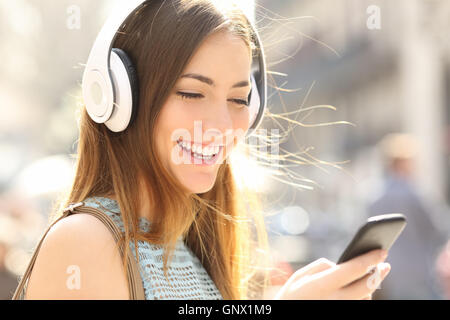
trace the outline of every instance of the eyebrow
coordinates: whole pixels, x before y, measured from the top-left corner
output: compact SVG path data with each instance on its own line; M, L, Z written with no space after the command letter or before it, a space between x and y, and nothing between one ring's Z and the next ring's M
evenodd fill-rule
M213 80L205 76L198 74L193 73L189 73L181 76L180 78L190 78L198 80L211 86L215 86L215 84ZM243 81L241 81L233 85L232 88L238 88L250 86L250 85L249 81L245 80Z

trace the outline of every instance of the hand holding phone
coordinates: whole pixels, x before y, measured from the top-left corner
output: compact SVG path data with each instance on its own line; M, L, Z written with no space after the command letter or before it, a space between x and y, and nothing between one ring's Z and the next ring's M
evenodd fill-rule
M281 288L274 299L346 299L371 299L371 295L376 288L371 281L368 286L369 279L360 282L367 274L368 267L381 263L385 259L376 249L389 250L405 226L406 218L401 214L387 214L369 218L365 225L361 227L340 258L338 263L343 264L336 269L336 264L324 258L319 259L296 271ZM381 269L380 279L383 279L390 269ZM354 262L342 263L354 258Z

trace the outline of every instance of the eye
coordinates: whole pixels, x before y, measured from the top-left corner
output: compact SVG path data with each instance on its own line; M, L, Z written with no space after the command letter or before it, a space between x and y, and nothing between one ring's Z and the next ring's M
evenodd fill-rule
M184 99L199 99L203 97L203 95L201 94L190 93L184 92L177 92L177 95L181 96L183 100ZM242 105L248 106L249 104L247 100L237 99L229 99L232 101L237 104Z
M249 104L247 100L235 99L230 99L233 101L238 104L242 105L249 106Z
M176 93L182 97L182 99L188 98L186 99L197 99L203 97L203 95L202 94L198 94L182 92L178 92Z

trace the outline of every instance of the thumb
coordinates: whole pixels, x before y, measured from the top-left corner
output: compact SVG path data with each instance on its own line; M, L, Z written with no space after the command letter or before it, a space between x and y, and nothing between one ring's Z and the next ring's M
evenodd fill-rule
M275 299L281 299L286 295L286 290L291 291L295 291L297 286L302 282L300 279L306 276L310 276L328 269L332 268L336 266L336 264L332 262L325 258L320 258L305 266L295 272L278 292Z

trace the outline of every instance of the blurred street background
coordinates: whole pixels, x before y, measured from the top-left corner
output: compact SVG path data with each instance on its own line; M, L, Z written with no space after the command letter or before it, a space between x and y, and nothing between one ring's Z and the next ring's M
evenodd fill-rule
M243 7L253 13L263 41L270 71L269 112L275 114L297 112L286 116L304 125L296 125L280 118L264 120L262 128L291 130L288 139L280 144L280 152L302 153L304 164L287 167L285 178L249 177L271 202L265 213L274 258L281 271L273 275L274 283L281 285L293 271L321 257L336 261L358 228L369 216L399 212L407 217L408 225L388 255L392 269L373 299L450 299L450 84L450 2L445 0L257 0L240 0ZM0 116L0 299L10 299L38 241L48 222L48 213L57 194L68 187L71 181L78 134L75 111L81 91L83 67L95 38L113 5L119 1L59 0L0 0Z

